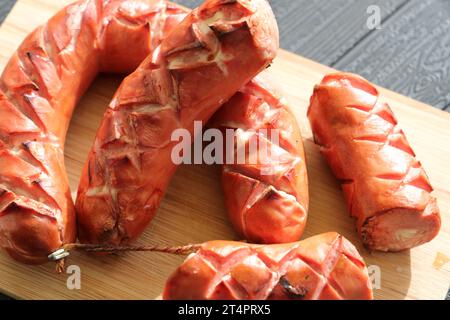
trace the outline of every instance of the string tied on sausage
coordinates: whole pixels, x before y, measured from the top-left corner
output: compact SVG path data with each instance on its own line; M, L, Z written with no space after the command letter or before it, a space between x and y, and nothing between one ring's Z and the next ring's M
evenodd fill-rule
M65 259L69 256L71 251L78 250L87 252L108 253L133 252L157 252L185 256L196 252L201 248L202 244L192 244L184 246L169 247L167 246L153 245L131 246L132 245L115 246L104 244L92 244L70 243L71 244L66 244L56 251L47 256L49 260L57 262L56 271L61 274L65 269Z

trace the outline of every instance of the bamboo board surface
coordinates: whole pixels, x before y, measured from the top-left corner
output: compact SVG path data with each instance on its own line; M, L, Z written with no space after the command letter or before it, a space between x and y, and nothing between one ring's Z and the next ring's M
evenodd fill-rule
M450 283L450 153L450 114L446 113L387 90L381 89L383 99L391 105L419 158L422 162L435 188L442 214L443 226L440 235L433 242L407 252L395 254L369 253L363 248L356 234L354 223L347 213L343 197L338 184L314 145L306 116L306 111L313 86L332 69L282 50L272 68L300 123L306 148L309 173L311 199L308 225L304 237L330 231L338 231L356 245L369 265L379 266L381 270L381 289L375 291L376 299L444 299ZM131 253L118 256L96 257L75 253L70 258L67 264L79 266L81 271L81 290L69 290L66 285L68 274L56 275L52 264L37 267L19 265L0 252L0 291L13 297L25 299L153 299L161 293L166 278L183 261L182 257L148 253ZM139 241L140 244L180 245L220 239L239 240L227 220L220 184L219 168L215 166L182 166L173 180L156 218ZM119 76L100 76L83 98L75 112L68 135L66 146L66 163L72 191L76 191L80 173L104 111L121 80ZM27 34L71 0L19 0L0 29L0 70Z

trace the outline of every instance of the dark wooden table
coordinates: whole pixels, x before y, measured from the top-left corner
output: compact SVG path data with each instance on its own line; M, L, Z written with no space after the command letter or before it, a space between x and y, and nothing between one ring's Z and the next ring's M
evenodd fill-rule
M357 73L379 85L426 103L440 109L450 111L450 0L270 0L278 19L282 47L316 61L338 69ZM4 19L16 0L0 0L0 23ZM181 4L192 8L203 0L177 0ZM376 24L378 11L380 24Z

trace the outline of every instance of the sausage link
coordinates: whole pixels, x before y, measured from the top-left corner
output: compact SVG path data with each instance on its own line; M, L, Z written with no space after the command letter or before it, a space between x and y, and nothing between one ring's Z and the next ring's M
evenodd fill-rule
M35 264L46 262L48 254L61 247L63 243L73 242L76 238L75 215L64 164L63 150L65 137L73 110L79 99L99 72L132 72L185 15L185 9L161 0L83 0L67 6L42 26L33 31L23 42L8 63L0 80L0 245L14 258L24 263Z
M436 199L430 194L433 190L426 174L406 138L389 106L379 100L379 94L376 88L364 79L352 74L339 73L326 76L320 85L315 88L308 114L316 142L321 146L321 151L338 179L341 180L342 186L351 215L356 218L358 231L365 245L371 250L388 251L399 251L418 246L432 240L439 232L441 221Z
M80 241L91 243L106 243L118 245L134 240L141 234L154 216L176 167L171 158L172 149L176 144L170 138L175 129L186 129L193 135L195 120L206 122L227 100L272 61L278 48L278 31L275 19L268 3L264 0L209 0L192 12L163 40L159 49L151 56L132 74L125 79L107 110L82 175L76 204Z
M373 299L371 285L365 263L353 245L337 233L326 233L297 243L273 245L253 245L233 242L219 241L204 244L198 252L190 255L187 259L171 276L166 283L162 299L171 300L296 300L318 300L353 299L358 300Z
M212 127L220 128L224 132L230 129L235 130L234 144L231 149L225 145L225 159L232 160L223 166L222 175L222 183L229 216L234 226L245 238L254 243L285 243L298 241L302 234L307 220L308 200L308 183L303 143L298 123L283 98L272 85L268 72L259 75L226 103L214 117L211 123ZM239 161L239 151L241 152L243 161ZM251 151L252 146L256 146L258 150Z

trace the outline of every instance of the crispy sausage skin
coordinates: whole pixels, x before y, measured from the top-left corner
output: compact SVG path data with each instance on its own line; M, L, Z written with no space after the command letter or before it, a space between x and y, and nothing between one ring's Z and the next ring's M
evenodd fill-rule
M171 135L177 129L183 128L193 134L195 120L206 122L235 93L268 65L275 57L278 47L278 30L272 11L266 0L209 0L190 13L162 42L158 50L141 64L137 70L125 79L115 96L106 113L85 166L79 188L76 204L80 242L122 244L136 239L153 218L176 167L171 158L171 152L176 143L171 141Z
M222 241L209 242L203 245L199 251L190 255L184 263L172 274L166 283L162 299L169 300L285 300L289 299L308 300L314 300L321 299L325 300L346 299L363 300L374 299L365 263L353 245L337 233L328 233L313 237L297 243L272 245L253 245L241 243Z
M229 216L233 224L240 234L253 243L285 243L298 241L302 235L307 219L308 201L308 183L303 143L298 123L283 98L273 86L269 72L263 72L230 99L212 119L210 126L221 129L225 137L227 129L233 129L235 133L235 142L231 149L225 145L225 158L232 160L223 166L222 175L222 183ZM245 148L241 162L238 161L238 146ZM256 155L250 150L252 144L265 150L259 149Z
M68 6L59 12L44 25L32 32L24 41L8 63L0 80L0 245L14 258L24 263L35 264L46 262L49 253L59 248L63 243L72 242L76 239L75 215L64 164L63 151L65 136L74 107L86 89L99 72L132 72L159 43L166 34L185 17L185 9L164 1L140 0L83 0Z
M432 240L438 234L441 223L439 211L435 198L430 194L433 190L426 174L406 138L389 106L379 100L379 94L376 88L364 79L352 74L338 73L326 76L320 85L315 88L308 114L316 142L321 146L321 151L338 179L342 181L342 186L351 215L357 219L357 227L365 245L371 250L388 251L399 251L418 246Z

